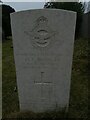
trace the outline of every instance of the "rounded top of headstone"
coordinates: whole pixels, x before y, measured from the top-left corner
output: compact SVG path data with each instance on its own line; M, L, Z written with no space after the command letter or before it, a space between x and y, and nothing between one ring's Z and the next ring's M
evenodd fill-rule
M62 12L69 13L76 14L76 12L68 10L61 9L57 9L47 8L48 9L42 8L44 9L32 9L24 10L12 13L9 15L13 15L19 13L17 14L21 13L19 14L26 12L33 12L46 11L53 11Z

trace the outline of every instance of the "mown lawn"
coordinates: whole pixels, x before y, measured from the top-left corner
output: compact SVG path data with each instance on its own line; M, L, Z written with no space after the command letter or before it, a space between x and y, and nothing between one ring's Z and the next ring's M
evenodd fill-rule
M1 120L2 112L2 44L0 40L0 118Z
M18 95L17 91L14 90L17 85L16 82L15 66L14 61L12 44L12 40L10 39L4 42L3 41L2 51L3 49L2 64L2 78L3 92L2 90L3 96L3 118L9 118L7 117L16 118L24 118L29 117L30 120L37 120L50 119L55 120L58 118L79 118L88 119L87 113L88 113L88 76L88 49L89 51L88 44L88 39L81 39L75 40L74 52L73 61L72 75L71 82L71 88L70 99L70 103L69 110L67 114L64 113L64 111L54 111L42 113L38 113L36 114L32 112L22 113L19 112Z

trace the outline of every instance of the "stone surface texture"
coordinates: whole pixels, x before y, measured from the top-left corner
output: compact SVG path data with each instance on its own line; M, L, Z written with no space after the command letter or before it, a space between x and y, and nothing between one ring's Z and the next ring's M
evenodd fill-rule
M29 10L18 12L11 14L11 22L13 39L14 53L16 69L17 81L18 91L19 97L20 109L21 111L26 110L30 110L35 112L39 112L56 109L61 108L68 107L70 95L71 74L72 62L73 51L74 39L75 28L76 14L77 13L69 11L54 9L39 9L35 10Z

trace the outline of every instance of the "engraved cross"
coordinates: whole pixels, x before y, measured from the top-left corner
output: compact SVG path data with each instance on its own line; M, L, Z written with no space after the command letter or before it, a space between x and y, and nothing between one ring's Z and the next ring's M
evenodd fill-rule
M44 98L44 87L43 89L44 85L51 85L53 83L51 82L44 82L43 77L44 79L44 72L41 72L41 81L40 82L36 81L35 80L35 84L40 85L41 85L41 97Z

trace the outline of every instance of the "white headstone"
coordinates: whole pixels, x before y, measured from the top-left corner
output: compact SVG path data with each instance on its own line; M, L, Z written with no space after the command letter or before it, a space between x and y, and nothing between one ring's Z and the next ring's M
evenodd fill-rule
M19 99L20 105L20 109L23 110L30 110L35 112L39 112L48 110L52 110L54 109L67 107L69 103L70 87L71 72L72 60L73 51L74 37L75 29L76 13L69 11L54 9L40 9L36 10L30 10L19 12L18 12L11 14L11 18L12 32L13 38L14 52L16 68L17 80Z

